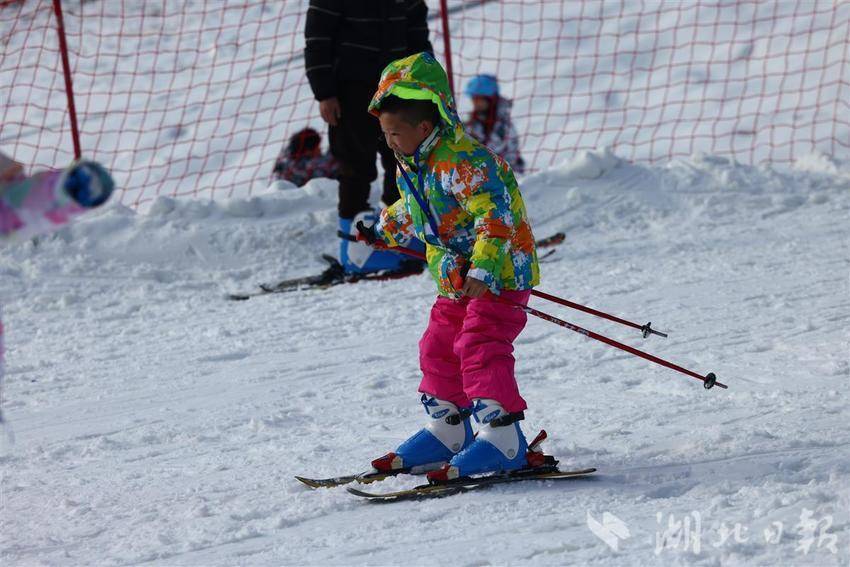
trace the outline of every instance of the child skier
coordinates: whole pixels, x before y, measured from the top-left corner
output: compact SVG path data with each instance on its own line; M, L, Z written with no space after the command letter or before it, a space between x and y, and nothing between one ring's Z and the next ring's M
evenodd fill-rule
M339 165L330 153L321 154L321 138L319 133L309 127L295 133L281 151L276 161L273 172L276 178L289 181L300 187L312 179L317 177L336 178Z
M505 159L511 166L515 173L525 173L525 164L519 152L519 139L510 116L512 102L500 96L497 78L491 75L481 74L472 79L466 87L465 94L472 98L473 110L465 124L467 132L477 140Z
M417 238L425 242L429 268L440 294L432 308L428 326L420 342L421 400L429 417L427 426L399 446L396 451L372 462L377 471L440 469L429 472L429 479L444 480L480 473L514 470L526 466L527 442L519 426L526 403L519 394L514 374L513 341L526 324L526 314L489 293L526 305L533 286L540 282L534 239L515 177L507 162L465 133L455 109L445 72L430 53L420 53L388 64L368 110L378 116L387 143L395 151L400 167L398 183L402 199L381 211L379 220L372 228L360 223L361 239L397 247ZM478 436L473 439L470 415L479 423Z
M24 173L21 165L0 152L0 244L27 238L59 227L87 209L101 205L108 199L114 187L112 179L103 167L96 163L88 161L76 162L64 170L39 172L28 178ZM0 388L3 380L3 325L0 317ZM0 424L3 423L2 407L0 407Z

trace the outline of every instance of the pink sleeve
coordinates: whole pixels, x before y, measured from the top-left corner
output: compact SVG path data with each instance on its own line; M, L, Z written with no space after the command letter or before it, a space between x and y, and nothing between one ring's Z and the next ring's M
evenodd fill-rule
M21 176L10 182L0 184L0 242L12 239L24 239L59 228L73 217L86 210L77 204L64 189L66 171L44 171L29 177Z

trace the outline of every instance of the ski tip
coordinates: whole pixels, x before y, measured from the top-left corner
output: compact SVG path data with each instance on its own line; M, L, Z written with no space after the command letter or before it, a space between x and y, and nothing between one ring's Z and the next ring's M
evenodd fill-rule
M352 481L354 477L343 477L324 479L314 479L298 476L293 477L311 489L330 488L346 484Z
M382 495L372 493L360 490L356 488L352 487L347 487L346 490L349 493L356 496L367 498L381 498Z
M353 475L316 479L299 476L295 475L294 478L309 487L314 489L323 488L331 488L344 485L358 480L359 475Z
M294 478L299 481L308 486L311 488L319 488L317 487L321 486L312 479L307 478L295 475Z
M564 474L575 476L581 476L591 474L597 472L597 468L592 467L590 468L582 469L574 471L569 471Z
M389 502L425 498L439 497L453 495L464 491L465 487L459 485L439 486L424 485L410 489L403 490L395 492L381 493L374 493L368 492L352 487L346 487L347 493L375 502Z
M225 296L227 299L237 301L242 301L250 299L250 295L242 294L229 294Z

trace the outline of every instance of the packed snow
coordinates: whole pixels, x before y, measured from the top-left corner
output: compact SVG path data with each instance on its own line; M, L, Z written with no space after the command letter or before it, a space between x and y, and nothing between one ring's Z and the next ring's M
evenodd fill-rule
M228 302L226 293L322 270L319 253L334 253L335 184L327 179L228 202L206 203L161 198L144 214L114 204L52 236L0 251L0 292L6 301L8 361L5 407L17 440L2 458L0 548L7 564L423 564L445 559L457 564L743 564L846 565L850 556L850 435L847 424L850 166L834 157L813 154L788 171L749 167L704 154L654 167L630 164L605 149L578 155L521 183L538 238L563 229L568 239L542 265L542 290L670 332L670 338L642 339L636 331L535 299L532 306L702 373L713 372L730 388L705 390L698 381L533 317L516 344L518 380L530 407L523 427L530 436L545 427L551 438L543 446L567 468L593 466L600 470L589 480L506 485L443 499L375 505L338 489L310 490L294 479L294 474L319 477L358 472L421 426L417 345L436 291L428 275ZM414 486L421 478L402 477L371 486L378 491Z

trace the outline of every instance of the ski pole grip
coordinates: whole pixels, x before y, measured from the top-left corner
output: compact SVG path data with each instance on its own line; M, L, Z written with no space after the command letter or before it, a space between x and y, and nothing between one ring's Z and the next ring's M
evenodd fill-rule
M359 240L364 240L370 245L374 245L377 240L377 236L374 229L374 226L368 226L362 221L358 221L356 224L356 228L359 234Z

